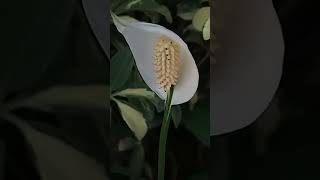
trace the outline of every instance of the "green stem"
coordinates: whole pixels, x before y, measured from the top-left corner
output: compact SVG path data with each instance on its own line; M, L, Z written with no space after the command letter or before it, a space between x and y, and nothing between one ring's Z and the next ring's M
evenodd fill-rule
M165 172L165 164L166 144L168 132L170 124L170 120L171 106L172 97L174 89L174 87L171 87L168 94L167 95L166 104L165 102L164 116L161 128L159 144L158 164L158 180L164 180Z

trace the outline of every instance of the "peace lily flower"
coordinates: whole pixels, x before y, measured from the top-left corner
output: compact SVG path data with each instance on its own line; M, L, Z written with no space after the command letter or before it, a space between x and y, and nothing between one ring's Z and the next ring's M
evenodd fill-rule
M245 0L241 1L233 0L216 1L213 13L215 33L219 47L214 54L217 62L214 66L214 70L211 80L211 111L212 116L211 121L211 135L218 135L234 131L247 126L253 122L265 111L272 99L278 87L281 78L284 50L284 45L280 25L271 0Z
M190 100L196 92L198 86L199 76L198 70L194 60L185 42L175 33L159 25L149 23L141 22L134 20L128 21L128 18L120 18L113 14L112 15L113 21L119 31L125 38L133 54L139 73L144 81L161 99L166 100L170 88L174 86L174 90L171 104L175 105L184 103Z
M166 141L170 123L170 119L171 105L174 105L184 103L190 100L194 95L198 87L199 75L197 67L193 58L185 42L177 35L173 32L159 25L137 21L132 19L128 21L128 17L122 19L111 13L114 23L119 31L125 38L133 54L136 64L141 76L147 85L162 99L166 101L163 120L160 134L158 164L158 180L164 180L165 174L165 157Z

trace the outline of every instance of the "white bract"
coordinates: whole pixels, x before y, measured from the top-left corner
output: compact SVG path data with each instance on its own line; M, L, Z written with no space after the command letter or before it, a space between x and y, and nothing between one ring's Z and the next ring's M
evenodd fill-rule
M185 42L175 33L159 25L149 23L132 21L127 21L112 14L113 20L118 30L125 38L133 54L139 73L145 82L161 99L165 100L166 98L167 92L171 86L174 86L174 92L171 105L181 104L190 100L196 92L198 86L199 76L198 70L194 60Z

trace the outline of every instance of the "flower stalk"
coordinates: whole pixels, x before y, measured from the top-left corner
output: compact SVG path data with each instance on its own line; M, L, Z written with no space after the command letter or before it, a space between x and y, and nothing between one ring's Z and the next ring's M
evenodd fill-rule
M159 144L158 164L158 180L164 180L165 174L165 169L166 151L166 146L168 131L170 126L170 122L171 108L172 104L171 103L174 90L174 88L172 85L169 91L168 90L165 106L164 115L162 124L161 128Z

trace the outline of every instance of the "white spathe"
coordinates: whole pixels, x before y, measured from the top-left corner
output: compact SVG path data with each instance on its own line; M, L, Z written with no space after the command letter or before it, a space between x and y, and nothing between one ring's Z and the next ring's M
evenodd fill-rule
M172 105L182 104L190 100L196 92L198 87L199 75L197 67L193 58L186 44L178 35L162 26L154 24L142 22L128 22L112 14L113 20L118 30L125 38L131 50L133 55L139 72L141 76L145 82L161 99L165 100L167 94L164 90L157 82L154 66L154 48L157 41L161 36L165 36L176 42L180 48L180 65L180 69L178 81L174 88L174 92L172 100Z

